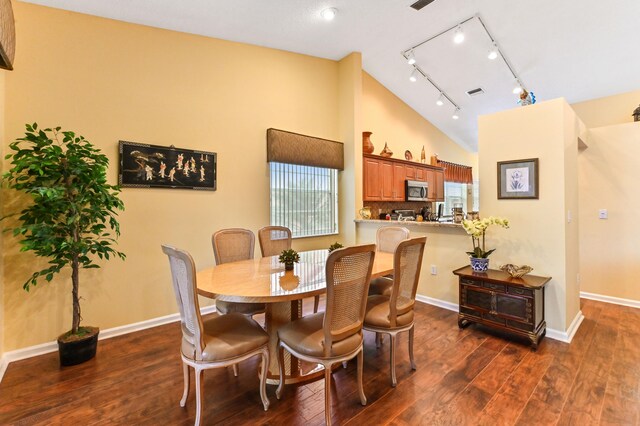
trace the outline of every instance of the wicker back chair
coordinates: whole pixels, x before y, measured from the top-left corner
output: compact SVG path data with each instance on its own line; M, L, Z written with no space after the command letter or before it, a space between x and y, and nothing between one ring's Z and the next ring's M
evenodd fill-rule
M279 255L284 250L291 248L292 238L292 234L289 228L281 226L268 226L261 228L258 232L258 236L262 257Z
M414 323L414 315L413 311L426 240L426 237L419 237L400 242L395 250L394 259L394 277L390 295L370 295L368 298L364 323L364 330L376 332L377 336L381 334L389 334L391 342L391 371L392 387L397 385L395 366L395 350L397 333L409 331L409 352L411 368L415 370L413 351Z
M277 397L281 398L284 388L284 349L299 359L322 364L325 371L325 420L327 425L331 425L331 379L332 365L350 360L357 356L358 388L361 404L366 405L362 379L363 365L363 342L362 329L367 301L366 297L371 276L375 254L375 244L337 249L328 256L326 267L327 302L325 311L306 316L284 326L278 330L278 348L280 375L280 383L276 392Z
M185 406L189 391L190 383L189 366L195 370L196 392L196 425L200 425L202 409L202 393L201 384L204 369L225 367L258 355L262 358L262 373L260 381L260 394L264 409L268 409L269 403L266 393L266 384L267 368L269 364L268 335L254 320L237 313L212 318L203 322L198 303L194 261L187 252L163 244L162 250L169 257L173 287L180 315L182 334L181 355L183 366L184 390L180 403L181 407Z
M253 259L254 255L255 237L252 231L246 229L236 228L230 228L217 231L212 236L212 243L215 260L217 265L243 260ZM264 303L247 303L231 302L216 300L216 308L219 313L224 314L235 312L250 316L265 312L265 307Z
M376 240L377 250L382 252L393 253L400 242L410 238L410 232L406 227L392 226L385 226L378 229L376 233ZM372 280L369 291L369 295L390 295L391 289L393 282L393 275L389 275L384 277L380 277Z
M410 231L406 227L394 226L379 227L376 233L376 242L378 251L390 253L394 253L396 247L400 242L409 238L410 236Z

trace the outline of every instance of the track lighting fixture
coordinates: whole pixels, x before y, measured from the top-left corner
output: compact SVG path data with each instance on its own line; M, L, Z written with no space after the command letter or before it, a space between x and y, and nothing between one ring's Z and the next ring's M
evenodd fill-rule
M412 82L416 82L418 77L418 70L414 68L414 69L409 78L410 81Z
M460 108L456 107L453 113L452 118L452 119L457 120L459 119L459 114Z
M327 8L321 11L321 17L328 21L332 21L335 17L337 14L337 9L332 7L333 8Z
M407 59L407 63L410 65L414 65L416 62L415 56L413 50L411 50L408 55Z
M498 56L498 49L496 44L494 43L493 45L488 52L488 59L493 60L495 60Z
M443 93L440 93L440 95L436 102L436 105L439 106L443 106L444 104L444 97Z
M515 94L519 94L522 93L523 90L521 82L518 80L516 80L516 85L513 90L514 95Z
M463 42L465 38L464 32L462 30L461 26L458 26L455 32L454 38L453 39L454 43L459 44Z

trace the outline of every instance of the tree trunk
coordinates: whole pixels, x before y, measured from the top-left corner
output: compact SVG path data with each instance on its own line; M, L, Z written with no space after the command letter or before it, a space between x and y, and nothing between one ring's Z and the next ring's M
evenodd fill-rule
M75 255L72 264L72 286L73 306L72 333L75 334L77 333L79 328L81 317L80 313L79 290L79 266L78 257L79 256Z

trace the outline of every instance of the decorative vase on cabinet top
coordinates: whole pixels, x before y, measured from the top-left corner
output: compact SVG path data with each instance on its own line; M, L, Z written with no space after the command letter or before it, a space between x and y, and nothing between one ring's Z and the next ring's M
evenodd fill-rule
M473 271L478 272L485 272L488 270L489 258L480 258L470 257L470 264Z
M386 141L383 149L380 153L379 155L382 157L388 158L392 156L393 154L393 153L388 147Z
M369 154L373 153L374 151L374 146L371 141L370 138L372 132L364 131L366 132L362 132L363 136L363 152Z

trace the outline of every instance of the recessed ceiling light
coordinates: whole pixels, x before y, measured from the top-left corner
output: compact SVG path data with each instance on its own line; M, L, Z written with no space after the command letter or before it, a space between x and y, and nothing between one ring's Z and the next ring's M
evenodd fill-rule
M417 69L414 69L409 78L410 81L412 82L416 82L417 80L418 73Z
M459 44L463 42L465 38L464 32L462 30L460 26L458 26L455 32L454 39L454 43Z
M321 15L325 20L330 21L334 19L337 14L337 9L335 8L327 8L321 11Z

